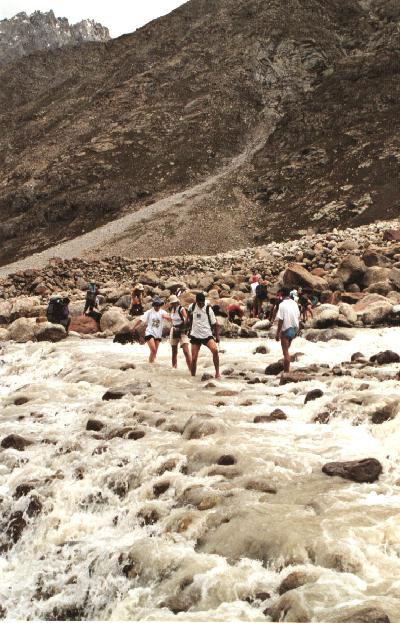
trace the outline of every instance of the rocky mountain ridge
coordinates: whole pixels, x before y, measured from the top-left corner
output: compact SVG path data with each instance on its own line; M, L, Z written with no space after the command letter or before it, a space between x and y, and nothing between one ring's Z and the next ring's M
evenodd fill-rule
M319 231L397 217L399 210L399 147L397 137L400 87L397 37L400 15L397 4L383 1L293 0L283 3L277 0L191 0L169 15L117 40L38 53L2 69L0 104L8 103L0 117L0 153L5 163L0 174L0 261L4 264L79 235L121 216L171 198L161 210L109 240L100 240L97 255L154 256L177 254L211 254L288 238L309 227Z
M110 37L108 29L91 19L86 19L74 24L70 24L67 18L55 16L54 11L51 10L47 12L36 11L30 15L25 12L21 12L11 18L0 20L0 65L4 65L37 51L57 48L67 45L72 45L89 41L108 41Z

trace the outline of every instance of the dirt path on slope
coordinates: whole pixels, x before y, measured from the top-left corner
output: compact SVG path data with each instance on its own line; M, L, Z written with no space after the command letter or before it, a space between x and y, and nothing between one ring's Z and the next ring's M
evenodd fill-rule
M256 129L243 151L232 159L232 161L221 170L193 187L166 197L150 205L141 208L134 212L109 222L89 232L70 240L52 246L41 252L35 253L27 257L4 266L0 268L0 276L4 276L17 271L32 268L43 268L52 257L60 257L66 259L83 256L107 244L112 244L128 230L134 226L150 221L151 219L176 208L182 211L190 208L207 194L219 180L241 166L249 158L262 147L269 135L264 128Z

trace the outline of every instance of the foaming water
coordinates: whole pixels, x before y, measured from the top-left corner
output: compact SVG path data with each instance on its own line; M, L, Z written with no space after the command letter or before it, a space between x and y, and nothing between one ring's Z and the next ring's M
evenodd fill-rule
M22 451L0 448L0 494L2 513L0 568L0 604L13 619L231 620L335 621L359 606L382 607L393 623L400 622L400 469L398 465L399 430L398 417L375 426L370 415L378 408L399 399L398 364L374 369L355 365L340 375L332 375L332 368L360 350L368 357L399 342L400 329L358 330L350 342L310 343L297 338L292 351L302 353L293 368L327 363L326 375L309 373L307 381L280 386L278 378L264 376L265 365L281 356L278 343L268 341L269 355L252 354L260 340L224 341L221 347L223 381L200 381L203 372L213 372L209 352L200 353L198 378L190 379L181 356L179 370L171 370L169 344L162 344L157 364L149 366L146 347L117 345L108 340L73 340L57 344L3 345L0 370L1 438L15 433L33 442ZM321 468L327 461L375 457L383 464L383 474L375 484L361 484L323 475ZM101 400L106 390L134 384L138 392L110 401ZM283 409L288 419L255 424L254 417L269 414L276 408ZM295 571L297 580L293 589L279 596L281 582ZM304 405L305 394L311 389L322 389L323 397ZM15 518L25 520L17 536L9 528ZM103 423L101 430L85 430L90 418ZM320 423L315 419L324 413L329 415Z

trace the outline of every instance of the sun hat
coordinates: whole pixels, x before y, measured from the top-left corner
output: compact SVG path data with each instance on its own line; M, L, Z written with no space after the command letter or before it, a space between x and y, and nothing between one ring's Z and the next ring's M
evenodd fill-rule
M141 290L142 291L144 290L144 286L140 283L138 283L135 285L135 289L137 290Z
M164 301L159 297L157 296L153 298L152 303L153 306L157 305L161 306L164 305Z
M179 300L177 296L175 295L171 295L169 299L169 303L171 304L175 303L179 303Z

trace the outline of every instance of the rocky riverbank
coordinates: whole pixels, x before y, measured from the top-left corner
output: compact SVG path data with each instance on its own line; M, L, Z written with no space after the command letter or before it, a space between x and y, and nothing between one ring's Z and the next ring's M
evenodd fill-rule
M133 323L127 314L132 284L139 281L145 285L145 303L149 306L152 296L159 295L166 301L170 295L182 290L181 302L187 305L193 301L195 291L205 290L212 304L218 305L224 314L230 304L238 302L245 304L250 302L249 272L254 268L266 276L271 294L282 284L305 287L318 293L321 304L315 311L314 319L306 324L306 329L328 329L397 324L400 316L400 223L391 221L321 235L307 234L297 240L208 257L201 256L130 260L116 257L90 261L79 258L68 260L54 258L45 269L28 269L14 273L0 279L2 298L0 302L0 338L18 341L60 339L66 336L60 327L58 331L44 322L47 301L52 294L62 291L71 297L72 331L78 334L106 337L131 328ZM87 282L92 280L99 283L103 316L99 328L93 320L82 317ZM229 336L253 337L269 328L268 321L257 325L256 320L247 318L240 329L221 317L221 334ZM307 334L311 340L340 337L339 333L311 331Z

